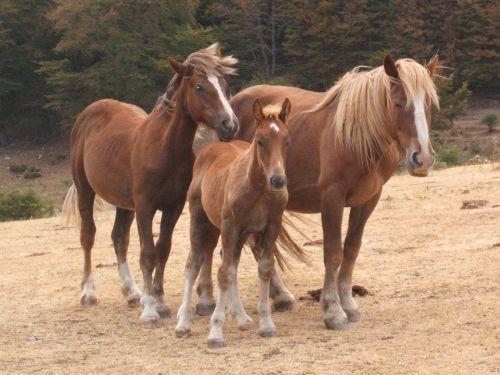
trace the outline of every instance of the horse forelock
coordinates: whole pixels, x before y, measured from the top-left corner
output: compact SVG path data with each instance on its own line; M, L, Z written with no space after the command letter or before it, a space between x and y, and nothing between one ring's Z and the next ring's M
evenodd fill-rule
M339 144L352 153L355 159L359 161L364 167L368 167L379 157L384 153L392 139L386 128L388 121L388 108L391 98L391 83L401 83L407 99L407 106L411 105L416 98L423 93L429 98L432 104L438 107L439 102L435 86L426 68L412 59L401 59L396 62L400 79L394 79L385 73L383 66L372 69L364 66L359 66L342 76L326 94L322 101L311 110L311 112L320 110L331 104L336 105L332 126L336 140Z

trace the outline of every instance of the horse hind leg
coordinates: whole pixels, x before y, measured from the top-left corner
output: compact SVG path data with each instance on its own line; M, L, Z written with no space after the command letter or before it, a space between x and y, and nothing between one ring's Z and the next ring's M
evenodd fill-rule
M281 277L279 272L274 264L273 271L271 276L269 292L270 297L273 301L273 306L274 310L278 312L291 311L295 310L297 306L296 300L293 294L288 290ZM257 262L258 262L261 255L260 253L260 249L257 248L255 241L254 236L250 236L247 242L249 244L253 254ZM277 246L275 244L273 247ZM274 248L273 251L274 254Z
M85 306L95 305L97 300L94 294L94 281L92 276L91 261L91 253L95 238L96 229L93 216L93 207L95 196L94 191L88 186L77 186L78 202L78 207L81 217L80 240L84 253L84 259L83 278L81 284L81 290L80 303Z
M141 296L141 292L138 287L132 274L127 259L127 255L129 243L130 228L136 214L132 211L116 207L116 213L115 220L111 236L116 254L118 266L118 270L121 281L121 289L124 296L127 300L128 306L139 306Z

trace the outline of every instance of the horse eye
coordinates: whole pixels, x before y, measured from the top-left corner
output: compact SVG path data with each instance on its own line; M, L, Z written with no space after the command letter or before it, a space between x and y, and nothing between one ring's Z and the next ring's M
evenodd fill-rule
M258 146L263 146L263 144L262 140L258 139L256 142Z
M402 108L402 104L401 103L397 103L394 105L398 108Z

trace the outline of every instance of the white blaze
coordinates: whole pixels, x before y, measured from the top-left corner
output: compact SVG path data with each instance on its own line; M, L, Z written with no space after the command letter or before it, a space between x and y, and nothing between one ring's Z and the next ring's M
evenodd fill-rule
M275 123L271 123L270 126L270 128L276 132L277 133L279 132L279 128Z
M229 116L231 120L231 128L234 128L234 122L233 120L235 116L233 111L227 99L222 91L222 90L219 83L218 77L214 76L215 75L210 75L209 77L208 75L208 80L215 88L219 96L219 98L222 104L224 109Z
M425 156L430 157L429 142L429 134L427 121L424 106L424 95L422 94L417 97L414 101L414 116L417 133L418 139L421 149L421 154L424 158Z

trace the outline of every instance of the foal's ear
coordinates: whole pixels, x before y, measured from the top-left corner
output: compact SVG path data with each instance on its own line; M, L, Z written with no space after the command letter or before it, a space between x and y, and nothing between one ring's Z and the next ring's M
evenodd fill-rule
M186 66L172 58L168 57L168 61L174 71L178 74L182 76L188 77L192 75L193 71L193 69L192 65L190 65Z
M426 67L432 79L436 71L438 65L439 59L438 54L436 53L427 64Z
M284 123L286 124L286 122L291 111L291 103L289 99L287 98L285 98L284 102L283 102L281 111L279 115L279 119Z
M394 78L399 79L399 74L396 66L393 60L389 54L386 54L384 58L384 69L387 75L388 75Z
M261 103L259 99L258 98L254 101L253 106L253 110L254 116L258 121L262 121L265 117L263 112L263 108Z

